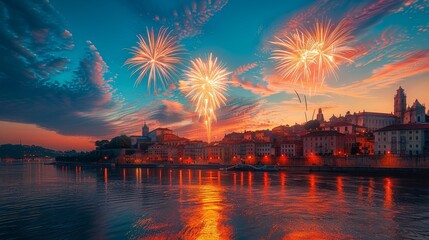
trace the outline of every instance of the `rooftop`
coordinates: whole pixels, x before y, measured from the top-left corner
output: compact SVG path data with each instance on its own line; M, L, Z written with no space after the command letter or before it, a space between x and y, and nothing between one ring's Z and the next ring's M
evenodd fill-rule
M324 127L333 127L348 126L362 127L363 126L359 126L348 122L327 122Z
M397 124L388 126L375 131L376 132L386 131L403 130L414 130L425 129L429 129L429 123L411 123L409 124Z
M395 117L396 119L396 116L390 113L386 113L370 112L364 112L366 111L357 113L355 114L359 115L367 115L378 116L382 116Z
M305 137L322 136L344 136L344 134L342 134L336 131L330 130L328 131L314 131L309 133L304 136Z

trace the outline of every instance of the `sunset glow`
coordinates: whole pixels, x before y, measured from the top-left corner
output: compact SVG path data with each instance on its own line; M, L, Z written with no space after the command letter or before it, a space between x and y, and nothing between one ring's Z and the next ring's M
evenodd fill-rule
M429 102L429 96L426 92L429 74L429 53L426 42L429 33L427 17L429 6L427 1L328 1L284 2L277 0L252 4L233 3L227 0L211 1L176 1L161 4L155 1L131 1L127 3L111 2L95 13L89 9L98 9L98 5L92 2L87 10L81 7L83 1L52 1L40 3L28 0L20 9L29 14L13 14L15 7L5 4L3 8L6 15L1 44L6 51L0 69L0 120L7 133L1 136L1 143L28 143L61 149L89 150L96 140L112 138L119 135L138 135L145 121L152 130L158 127L171 128L177 135L193 140L220 141L226 133L270 129L283 125L302 124L311 119L314 111L321 108L326 118L365 111L387 113L393 112L392 97L399 85L406 89L410 107L412 98L424 104ZM210 54L212 63L216 58L223 71L219 76L224 77L222 91L216 92L217 97L201 98L199 105L182 87L199 65L197 58L206 63ZM18 124L27 124L41 134L13 134L21 131ZM306 105L299 101L295 91L308 97ZM39 139L41 135L51 136L53 131L57 137Z

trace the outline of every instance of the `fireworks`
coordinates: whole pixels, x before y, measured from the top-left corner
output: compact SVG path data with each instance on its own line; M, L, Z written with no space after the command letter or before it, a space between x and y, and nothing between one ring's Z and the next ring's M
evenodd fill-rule
M138 35L138 46L133 46L130 53L134 55L126 61L125 64L129 65L129 68L134 68L132 75L139 73L135 83L137 86L141 82L144 76L149 72L148 81L148 90L150 91L152 83L155 92L158 90L157 83L159 81L165 89L166 85L171 82L171 77L177 73L177 65L182 61L180 56L183 52L182 46L179 45L175 37L170 35L171 32L167 32L167 28L161 28L156 36L153 29L147 29L147 36L146 40L143 36Z
M217 58L213 58L211 53L209 54L208 59L204 60L200 58L197 58L191 62L191 67L187 70L185 70L186 80L182 86L182 90L186 91L186 97L195 105L195 112L197 112L200 118L203 117L206 126L208 142L211 140L211 128L212 122L217 120L215 112L222 104L225 104L226 99L225 95L227 90L227 76L230 74L224 66L219 62Z
M346 57L352 51L351 47L347 46L352 37L350 28L342 21L335 27L329 22L316 22L313 29L306 29L298 30L290 35L282 38L276 36L276 41L272 42L277 48L273 50L271 58L275 60L275 68L285 80L288 78L295 82L299 81L303 85L310 86L310 91L316 87L323 84L324 81L330 74L337 78L336 74L339 64L344 61L352 61Z

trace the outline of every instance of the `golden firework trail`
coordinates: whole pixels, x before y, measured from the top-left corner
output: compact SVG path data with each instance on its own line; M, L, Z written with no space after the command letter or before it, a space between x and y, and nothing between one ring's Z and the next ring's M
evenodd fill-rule
M212 122L217 120L215 112L221 105L225 104L226 99L227 83L228 78L227 77L230 73L218 60L217 58L213 58L211 52L206 59L197 58L191 61L191 65L185 72L186 79L181 87L186 94L186 97L195 105L195 110L198 114L200 119L202 116L204 119L207 135L208 143L211 139L211 128Z
M348 45L352 37L352 29L346 25L342 20L336 27L329 21L316 21L313 28L297 30L289 35L282 37L275 36L276 41L270 42L276 47L272 52L271 59L275 60L275 70L280 74L283 79L289 79L295 82L300 82L303 87L308 87L310 92L319 86L323 85L324 81L328 76L333 75L336 79L338 67L343 61L351 61L347 56L354 50Z
M167 28L161 28L156 35L152 27L151 31L147 28L147 35L145 39L142 35L138 35L138 46L134 46L129 52L134 55L124 63L129 66L130 69L134 69L132 75L138 73L138 76L135 82L135 85L139 85L143 78L149 73L147 85L149 93L152 86L152 83L155 94L158 90L157 81L161 83L163 88L166 88L168 84L172 82L171 80L172 76L177 74L177 66L182 60L181 56L184 50L177 40L176 37L171 35L171 30L169 33Z

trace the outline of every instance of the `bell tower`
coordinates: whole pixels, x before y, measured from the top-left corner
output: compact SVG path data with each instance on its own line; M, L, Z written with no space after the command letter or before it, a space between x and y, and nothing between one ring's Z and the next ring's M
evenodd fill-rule
M149 130L148 126L147 126L145 121L143 128L142 126L142 136L144 137L148 136Z
M397 92L394 98L394 115L400 118L400 122L402 123L404 118L404 116L406 109L406 96L404 92L404 88L403 90L400 86L398 90L397 88Z
M324 119L324 116L322 112L322 109L320 108L318 109L317 120L321 123L325 121Z

